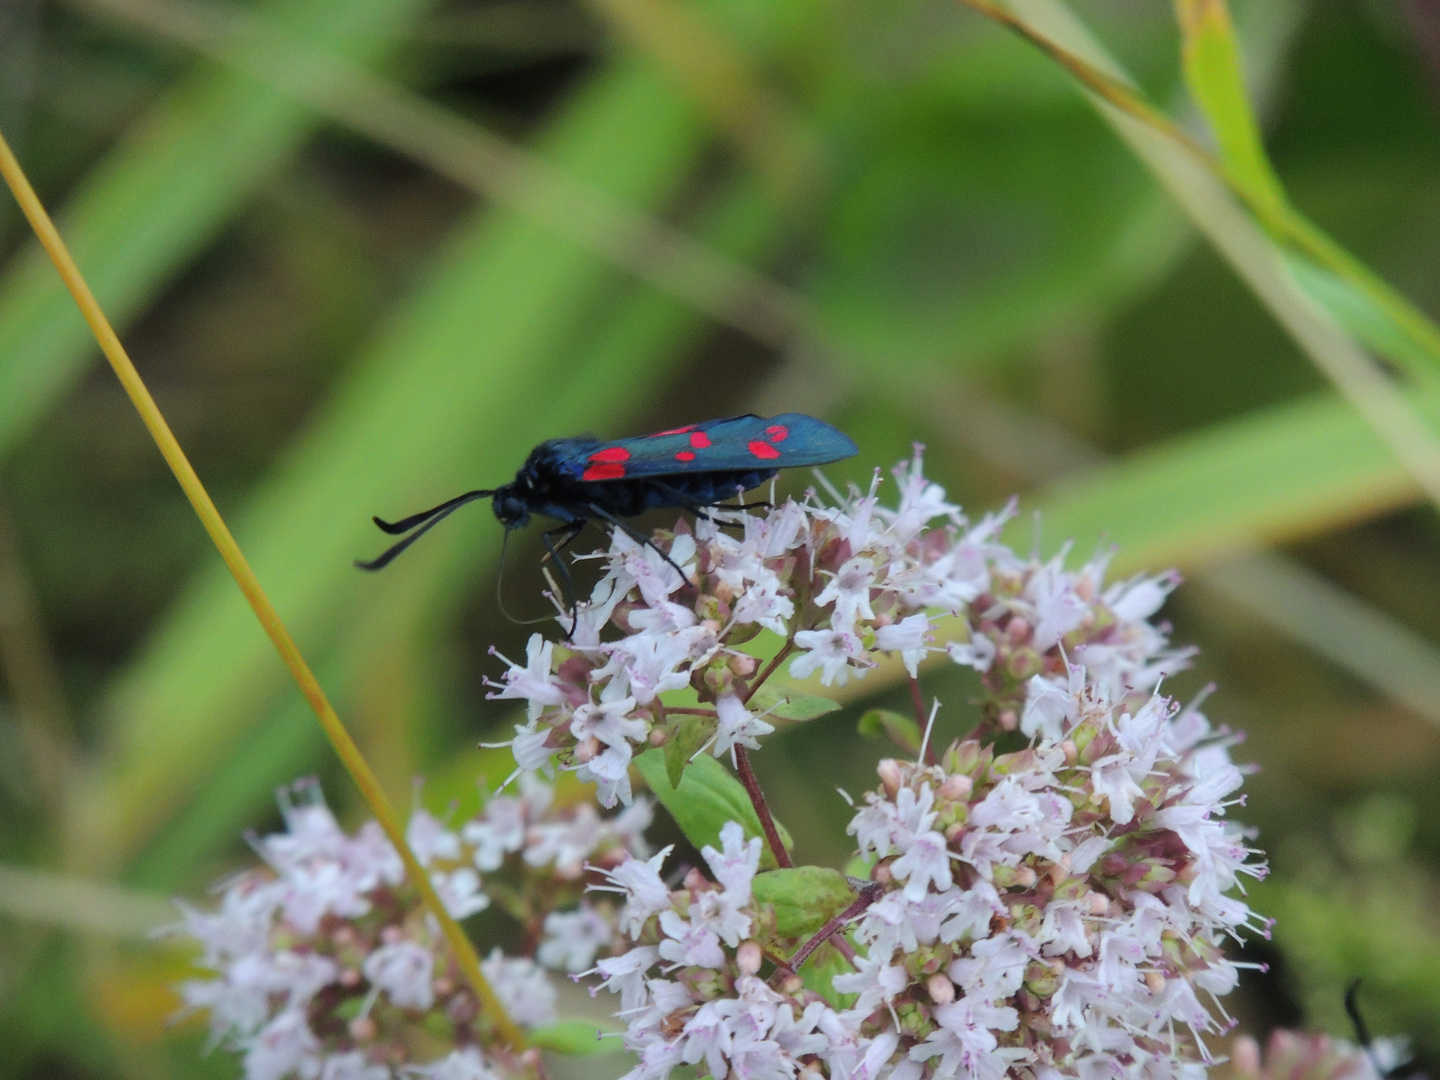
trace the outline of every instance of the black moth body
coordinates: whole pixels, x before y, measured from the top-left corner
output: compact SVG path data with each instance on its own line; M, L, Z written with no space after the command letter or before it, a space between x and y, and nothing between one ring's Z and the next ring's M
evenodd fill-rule
M772 479L782 468L822 465L854 455L858 449L846 435L821 420L799 413L767 418L746 414L610 442L588 436L554 439L540 444L532 451L510 484L467 492L430 509L393 523L375 517L378 528L403 538L372 561L356 563L363 570L381 570L432 527L462 505L491 497L493 511L507 531L525 526L534 514L560 523L543 534L547 548L571 594L568 568L557 556L593 520L620 527L639 544L654 545L624 520L649 510L671 508L699 513Z

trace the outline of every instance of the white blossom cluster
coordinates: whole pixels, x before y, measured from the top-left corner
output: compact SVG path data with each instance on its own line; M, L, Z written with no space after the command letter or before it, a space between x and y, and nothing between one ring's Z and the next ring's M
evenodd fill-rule
M620 997L617 1015L628 1023L623 1042L640 1060L623 1080L661 1080L681 1065L697 1066L709 1077L788 1078L820 1062L832 1077L872 1076L875 1053L850 1023L791 971L767 980L758 977L765 960L764 913L756 909L751 886L760 861L761 840L746 840L742 827L732 821L721 830L722 850L707 846L701 850L715 881L692 870L681 889L672 892L659 875L669 848L648 861L632 860L611 872L609 889L627 897L619 925L636 943L625 954L600 961L588 975L599 976L599 985ZM879 1040L879 1061L888 1057L896 1039Z
M704 852L721 889L694 882L672 895L657 878L658 860L625 864L610 875L628 897L620 925L643 943L597 967L631 1025L626 1040L642 1057L630 1080L663 1080L678 1063L701 1064L711 1077L820 1075L848 1080L965 1080L1201 1077L1212 1056L1205 1040L1231 1026L1217 999L1235 987L1238 972L1219 947L1243 929L1269 931L1233 892L1239 874L1264 875L1224 810L1242 777L1203 715L1154 696L1134 712L1111 703L1107 689L1074 670L1069 695L1037 690L1021 723L1036 735L1024 750L999 755L976 738L954 743L936 765L883 761L880 790L869 793L848 827L882 891L849 926L848 937L859 950L851 971L833 976L832 989L850 998L840 1010L801 992L793 972L777 966L764 984L756 976L774 951L766 939L746 941L764 920L747 905L759 840L744 848L736 825L722 853ZM746 1072L737 1054L768 1054L768 1072Z
M1259 1044L1250 1036L1239 1036L1231 1048L1231 1063L1236 1080L1382 1080L1391 1074L1390 1069L1408 1064L1408 1051L1401 1040L1376 1038L1367 1051L1326 1035L1308 1035L1277 1029L1268 1037L1263 1055Z
M377 824L369 820L353 836L341 829L312 781L297 785L299 799L281 792L286 831L254 841L264 865L223 882L218 910L203 911L182 902L183 924L174 931L194 939L202 949L198 963L216 976L187 981L179 988L187 1009L208 1011L213 1037L242 1053L245 1080L388 1080L403 1075L448 1080L488 1080L535 1075L539 1060L532 1054L514 1055L496 1042L435 923L405 879L404 863ZM480 873L504 875L502 895L538 946L535 958L505 956L496 948L482 962L482 971L514 1021L524 1026L545 1025L555 1020L555 992L543 967L582 971L617 939L612 909L583 901L586 863L608 867L648 853L641 834L652 818L649 803L641 800L618 817L603 820L590 802L559 808L551 786L526 778L518 796L492 796L480 815L452 829L422 809L414 810L406 831L409 844L454 918L465 918L490 906ZM437 1040L452 1053L428 1062Z
M937 485L925 479L918 446L913 460L894 470L900 494L893 509L880 505L878 473L868 492L854 488L834 505L789 501L760 516L711 510L689 533L684 523L643 546L618 529L605 559L606 573L576 613L573 635L561 645L534 634L523 665L510 662L492 697L527 701L528 716L510 744L523 770L550 770L557 764L596 784L604 806L631 799L629 768L633 755L675 735L660 695L689 686L713 707L711 751L719 757L739 746L754 749L773 726L747 704L769 669L742 647L765 629L784 639L790 674L799 679L817 672L826 686L864 675L883 653L896 654L913 677L926 654L940 653L983 674L987 724L1013 730L1035 676L1064 691L1068 661L1084 664L1090 678L1120 696L1147 697L1164 675L1184 665L1187 654L1171 649L1164 630L1148 622L1176 582L1172 574L1104 585L1107 556L1067 571L1063 554L1048 561L1020 556L996 539L1012 509L971 524ZM937 646L940 629L951 645Z

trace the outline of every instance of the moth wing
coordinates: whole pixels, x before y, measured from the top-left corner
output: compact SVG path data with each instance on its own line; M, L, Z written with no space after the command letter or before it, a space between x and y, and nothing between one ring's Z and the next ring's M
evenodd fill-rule
M858 451L852 440L827 423L803 414L785 414L771 419L747 414L699 423L638 437L578 447L572 461L567 461L567 471L578 471L580 479L590 482L711 472L773 469L824 464L854 455Z

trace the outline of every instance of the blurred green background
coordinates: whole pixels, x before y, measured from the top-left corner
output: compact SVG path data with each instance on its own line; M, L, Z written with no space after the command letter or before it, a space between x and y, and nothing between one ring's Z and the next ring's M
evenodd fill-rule
M1207 713L1249 736L1236 755L1258 765L1243 810L1276 870L1252 903L1278 920L1273 941L1247 944L1245 958L1271 965L1234 999L1244 1031L1284 1025L1348 1033L1340 998L1353 978L1376 1031L1410 1034L1434 1073L1440 1043L1440 522L1391 449L1329 385L1226 241L1254 234L1261 276L1280 264L1248 217L1174 201L1148 166L1039 50L950 0L274 0L201 6L157 0L5 0L0 5L0 128L10 140L273 598L397 801L408 806L416 776L439 807L488 764L473 748L512 716L484 699L490 645L517 656L527 634L495 609L500 530L484 507L456 517L381 576L352 570L384 541L370 524L509 477L536 441L587 430L614 437L735 412L812 411L852 433L863 452L828 475L860 481L926 443L928 469L976 514L1019 494L1018 547L1119 545L1118 574L1177 565L1188 579L1165 613L1200 658L1166 690L1187 698L1216 683ZM0 225L0 1077L233 1076L196 1023L168 1024L185 958L144 936L176 894L192 895L251 857L241 834L275 826L275 786L317 772L343 815L359 814L354 793L9 200ZM1431 0L1254 0L1233 9L1266 148L1294 205L1423 310L1440 316L1440 7ZM885 749L853 735L857 711L896 692L876 680L848 688L848 711L773 738L756 764L804 859L843 861L845 807L831 788L864 789ZM1144 92L1204 143L1211 139L1184 86L1176 12L1161 0L1016 1L1024 16L1097 38ZM1309 293L1411 382L1422 434L1440 429L1440 397L1416 364L1329 294ZM540 615L537 537L511 544L503 585L510 610ZM970 688L953 672L926 681L962 731Z

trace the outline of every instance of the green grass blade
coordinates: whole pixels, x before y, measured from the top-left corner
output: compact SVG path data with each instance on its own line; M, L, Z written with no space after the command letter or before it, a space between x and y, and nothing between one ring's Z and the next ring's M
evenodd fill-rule
M1187 86L1215 134L1223 164L1245 186L1276 211L1286 203L1284 191L1263 147L1259 127L1246 90L1240 48L1225 0L1175 0L1183 37L1182 60Z
M1037 500L1045 549L1053 550L1072 537L1082 554L1105 542L1119 546L1114 570L1121 574L1170 565L1194 567L1257 544L1287 542L1411 503L1417 496L1416 486L1373 430L1340 400L1327 394L1250 415L1140 452L1123 461L1047 489ZM1410 399L1427 423L1440 423L1440 395ZM1017 532L1014 539L1024 545L1029 538ZM1028 516L1016 529L1031 529Z

